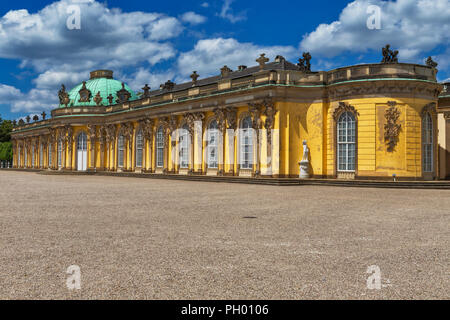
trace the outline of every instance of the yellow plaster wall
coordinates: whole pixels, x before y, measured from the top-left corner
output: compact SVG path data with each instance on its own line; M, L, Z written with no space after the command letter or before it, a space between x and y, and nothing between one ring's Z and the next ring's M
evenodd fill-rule
M324 103L306 103L284 102L280 102L276 104L278 114L280 121L275 127L280 129L281 140L280 165L280 174L283 176L299 177L299 163L302 159L303 155L303 142L305 139L310 150L311 175L320 176L324 174L324 167L325 163L323 143L324 131Z

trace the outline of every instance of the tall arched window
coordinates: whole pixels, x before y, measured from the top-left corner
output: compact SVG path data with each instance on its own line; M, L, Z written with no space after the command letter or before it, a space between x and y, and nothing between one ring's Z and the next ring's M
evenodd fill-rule
M21 167L21 155L22 149L20 145L18 147L18 161L17 166L20 167Z
M159 168L163 168L164 166L164 133L162 125L158 130L157 132L156 139L156 166Z
M338 165L338 171L343 172L355 172L356 168L356 120L354 114L350 112L344 112L340 117L337 124L337 143Z
M62 166L63 149L63 143L62 139L59 139L58 144L58 152L57 150L58 158L58 167L61 168Z
M40 143L39 150L39 167L42 168L43 166L43 159L44 161L43 156L44 154L43 149L43 145L44 144Z
M241 126L240 151L240 165L241 169L253 169L253 136L252 121L251 117L246 117L242 122Z
M28 167L28 145L27 148L24 148L24 166L25 168Z
M138 131L136 134L136 155L135 153L136 161L136 167L141 168L142 168L143 164L143 156L144 142L142 130L138 130Z
M422 122L422 134L423 156L423 171L428 173L433 172L433 123L431 115L427 112L423 117Z
M185 125L181 128L180 133L180 168L185 169L189 168L190 145L190 136L189 129L187 125Z
M33 144L32 149L32 158L31 156L32 163L31 165L33 169L35 166L35 147Z
M207 139L207 158L208 168L217 169L218 167L218 140L219 136L217 120L216 122L215 120L210 123L208 130Z
M125 144L125 139L123 135L120 135L118 139L118 165L121 169L122 168L124 167L124 162Z
M52 143L49 142L48 147L48 167L51 168L52 166L53 159L52 154Z

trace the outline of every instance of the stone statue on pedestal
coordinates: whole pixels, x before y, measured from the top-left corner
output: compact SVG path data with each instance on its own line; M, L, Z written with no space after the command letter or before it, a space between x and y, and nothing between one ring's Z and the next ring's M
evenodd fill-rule
M310 178L310 168L309 155L310 151L307 145L307 140L303 141L303 156L302 161L298 164L300 164L300 179L306 179Z

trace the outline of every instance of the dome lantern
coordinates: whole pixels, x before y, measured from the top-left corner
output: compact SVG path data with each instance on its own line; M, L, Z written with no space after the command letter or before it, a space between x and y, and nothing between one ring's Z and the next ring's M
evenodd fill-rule
M113 79L113 71L109 70L97 70L90 72L90 78L91 80L94 79L104 78L109 79Z

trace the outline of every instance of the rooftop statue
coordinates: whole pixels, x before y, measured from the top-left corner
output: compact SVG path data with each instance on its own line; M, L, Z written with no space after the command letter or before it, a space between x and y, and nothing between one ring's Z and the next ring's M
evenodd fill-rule
M67 108L67 106L69 103L69 96L67 92L64 84L62 84L61 88L58 93L59 100L61 105L65 105Z
M399 52L398 50L394 51L391 50L389 44L387 44L386 47L383 48L382 51L383 58L382 63L398 63L398 56Z
M311 54L309 52L305 52L304 54L303 52L303 58L300 58L298 64L300 71L307 72L311 72L311 64L310 62L312 58Z
M426 65L432 68L437 68L438 64L439 63L437 63L433 60L431 56L427 59L426 64Z

